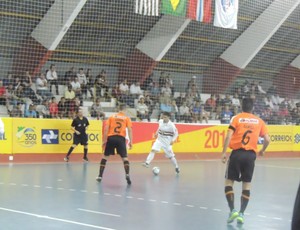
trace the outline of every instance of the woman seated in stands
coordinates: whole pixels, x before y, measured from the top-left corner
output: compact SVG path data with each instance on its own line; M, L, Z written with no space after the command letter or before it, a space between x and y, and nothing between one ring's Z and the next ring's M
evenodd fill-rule
M200 101L196 101L195 105L191 106L191 112L194 124L195 123L199 122L202 123L203 119L208 123L209 114L208 112L204 110L204 105L202 105L201 106Z

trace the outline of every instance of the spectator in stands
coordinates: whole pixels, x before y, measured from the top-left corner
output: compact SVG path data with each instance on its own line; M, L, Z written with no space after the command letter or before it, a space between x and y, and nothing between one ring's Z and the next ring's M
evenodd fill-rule
M281 100L278 94L274 94L276 95L272 95L271 98L272 102L274 106L274 111L278 111L279 110L279 106L281 102Z
M261 81L257 82L256 80L255 85L255 91L256 95L260 95L263 94L263 95L267 94L266 91L264 91L261 85L263 83Z
M235 93L231 100L231 103L233 107L241 108L239 107L241 107L240 100L238 96L238 93Z
M205 103L205 107L204 105L205 110L209 112L210 113L215 112L216 107L216 103L215 96L214 94L211 94L210 98L207 99Z
M41 96L44 99L51 99L49 98L53 97L53 95L50 91L48 87L47 80L44 74L45 73L40 73L37 77L36 82L36 86L37 94Z
M102 90L104 91L103 94L103 95L106 99L108 96L109 85L108 84L106 78L107 75L105 70L102 70L100 74L96 76L94 86L95 84L95 91L96 97L102 97L102 93L101 95Z
M190 110L185 101L184 101L182 105L179 108L179 121L183 120L186 123L190 123L192 120Z
M175 94L174 93L174 86L172 76L171 77L170 73L168 73L165 78L165 85L168 85L171 90L171 95Z
M147 119L149 122L150 120L148 107L145 103L145 99L144 96L141 96L136 106L137 117L142 121L142 120Z
M73 66L65 73L63 81L63 84L67 86L70 84L71 84L72 80L73 82L75 77L76 77L76 74L75 67Z
M56 97L52 97L51 100L51 102L49 104L50 117L53 118L59 118L58 113L58 105L56 99Z
M13 108L9 113L11 117L23 117L24 115L22 109L22 105L23 104L19 103L18 104L13 107Z
M31 88L32 84L32 80L31 76L28 71L25 72L25 76L22 77L20 81L21 83L19 84L23 86L23 89L24 97L29 98L30 98L32 102L37 103L41 102L40 101L35 91Z
M7 78L6 76L3 80L3 86L7 87L8 85L12 84L12 86L14 82L13 75L12 73L8 72Z
M186 91L185 89L186 93L189 93L189 91L192 87L192 85L195 85L195 89L198 93L199 92L199 88L197 84L197 78L196 76L192 76L192 77L188 82L187 86L186 87Z
M300 104L297 103L297 106L291 111L290 116L291 114L292 123L296 125L300 125Z
M175 99L176 101L177 106L180 107L183 103L185 100L186 102L185 93L181 92L180 95L181 96L179 96Z
M130 100L129 95L129 87L127 83L127 79L122 79L124 80L120 83L119 87L121 95L120 100L121 102L126 104L128 105Z
M233 115L232 111L230 111L230 107L227 105L223 108L225 109L221 112L220 117L221 124L230 124L230 121Z
M262 119L267 123L265 124L269 124L271 119L272 119L273 113L273 112L270 106L268 105L267 104L264 108L260 117Z
M75 93L72 88L72 85L68 85L68 87L66 91L65 92L64 98L65 98L66 103L66 107L68 108L72 102L75 98L75 96L76 98Z
M7 104L6 99L6 89L4 85L3 86L3 82L4 81L0 80L0 105L5 105Z
M171 110L170 119L173 123L176 119L177 122L178 118L178 114L179 112L178 107L176 103L176 100L172 100L171 103Z
M87 82L86 87L87 85L87 89L89 92L92 100L94 97L93 93L94 94L92 89L94 88L94 82L95 82L92 75L92 71L91 69L87 69L86 76L86 80Z
M284 104L280 104L279 107L278 115L279 117L279 124L287 124L289 123L291 119L290 114L288 109Z
M229 94L227 94L224 96L226 97L221 100L221 105L224 106L222 107L227 106L231 107L232 105L232 101Z
M158 83L160 85L158 85L160 89L165 86L166 81L165 78L165 72L161 72L160 75Z
M38 117L38 113L37 112L34 104L30 104L28 108L26 105L25 114L24 112L24 117L29 118L36 118Z
M16 106L18 102L18 98L16 97L14 87L13 89L13 84L11 83L7 86L6 91L6 98L7 106L9 107L11 105Z
M169 99L166 99L162 101L160 105L160 111L161 113L166 112L172 113L170 112L172 112L172 108L171 103Z
M150 118L153 111L155 105L153 100L151 98L149 94L146 94L145 97L145 104L147 105L148 109L149 116Z
M52 86L54 85L56 89L56 94L59 95L58 86L58 77L56 69L56 66L53 64L51 64L49 69L46 74L46 78L50 86L50 91L52 91Z
M272 111L274 110L274 106L272 101L270 97L271 96L266 96L264 99L265 105L268 106L269 106Z
M159 83L158 82L154 82L153 85L153 86L150 91L151 99L155 102L157 102L159 98L161 90L159 86Z
M129 91L130 95L133 99L135 99L139 98L140 95L143 95L143 92L140 87L140 82L138 81L134 82L133 82L130 87Z
M67 110L68 112L68 109L67 104L65 98L66 97L61 97L61 98L58 104L58 116L61 118L66 118L68 114Z
M149 75L143 82L141 86L141 89L145 91L150 91L153 86L153 81L154 83L153 78L153 73Z
M119 84L117 82L112 89L112 97L117 99L119 101L121 97L121 92L119 88Z
M80 108L80 99L77 97L74 98L74 99L69 102L68 109L68 117L69 119L73 119L77 116L76 115Z
M161 89L161 93L163 96L164 97L168 99L170 99L172 96L172 90L169 83L167 81L165 84Z
M42 102L42 105L38 106L40 107L40 116L41 114L43 118L51 118L50 111L49 102L47 99Z
M195 123L200 122L201 124L204 118L207 124L208 122L209 113L208 112L204 110L204 105L201 105L200 101L196 101L195 105L193 105L190 109L192 116L193 122Z
M73 82L71 82L72 88L72 89L75 93L75 96L81 99L81 100L83 99L82 94L82 92L81 85L77 76L75 77Z
M105 118L105 112L104 114L103 109L100 102L100 98L97 98L95 102L92 105L90 109L90 111L91 117L96 118L97 118L98 121L100 119L104 120Z
M86 76L84 72L83 68L80 68L78 73L77 74L78 81L80 84L82 98L85 98L86 100L87 96L87 81Z
M201 101L201 97L200 93L197 88L196 84L192 84L190 89L188 91L188 95L190 95L193 99L195 101Z
M268 87L267 94L270 96L278 94L277 93L277 87L276 86L272 84L269 88Z
M21 83L15 91L15 97L17 98L18 102L23 103L27 102L26 101L26 96L23 90L23 86Z
M241 89L242 93L242 96L245 97L249 96L250 92L250 88L249 81L247 80L245 80L244 84L243 84Z

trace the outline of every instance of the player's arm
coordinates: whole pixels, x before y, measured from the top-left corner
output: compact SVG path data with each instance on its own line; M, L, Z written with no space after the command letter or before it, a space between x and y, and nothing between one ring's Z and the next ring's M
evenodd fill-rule
M129 147L131 150L132 146L132 127L127 127L128 134L129 140Z
M72 131L78 135L80 135L80 132L75 129L75 125L72 124L71 129Z
M263 145L261 151L260 149L258 153L260 156L264 156L266 148L267 148L270 143L270 138L268 134L266 134L263 136L264 140Z
M109 125L108 120L104 127L103 135L102 140L102 145L105 145L107 141L108 133L109 129Z
M171 145L173 145L177 139L178 137L178 131L175 125L174 124L173 129L174 135L170 144Z
M226 163L227 159L226 155L226 151L228 147L232 136L234 132L232 129L228 129L226 137L224 141L222 155L222 162L225 163Z

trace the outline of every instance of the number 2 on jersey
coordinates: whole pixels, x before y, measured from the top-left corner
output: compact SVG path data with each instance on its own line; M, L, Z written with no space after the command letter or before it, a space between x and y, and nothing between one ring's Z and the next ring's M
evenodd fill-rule
M117 126L114 128L114 132L118 134L120 133L120 130L122 126L122 123L120 122L116 122Z

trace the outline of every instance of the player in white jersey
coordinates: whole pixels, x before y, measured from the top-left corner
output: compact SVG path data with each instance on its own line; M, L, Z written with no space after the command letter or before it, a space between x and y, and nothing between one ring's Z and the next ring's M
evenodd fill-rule
M177 174L180 172L176 158L172 148L173 143L175 142L178 136L178 132L176 127L174 123L170 121L170 113L166 112L163 112L161 118L159 121L159 126L157 131L155 135L156 139L148 156L146 160L142 165L148 168L156 153L158 153L162 148L164 152L166 157L169 158L175 167L175 170Z

